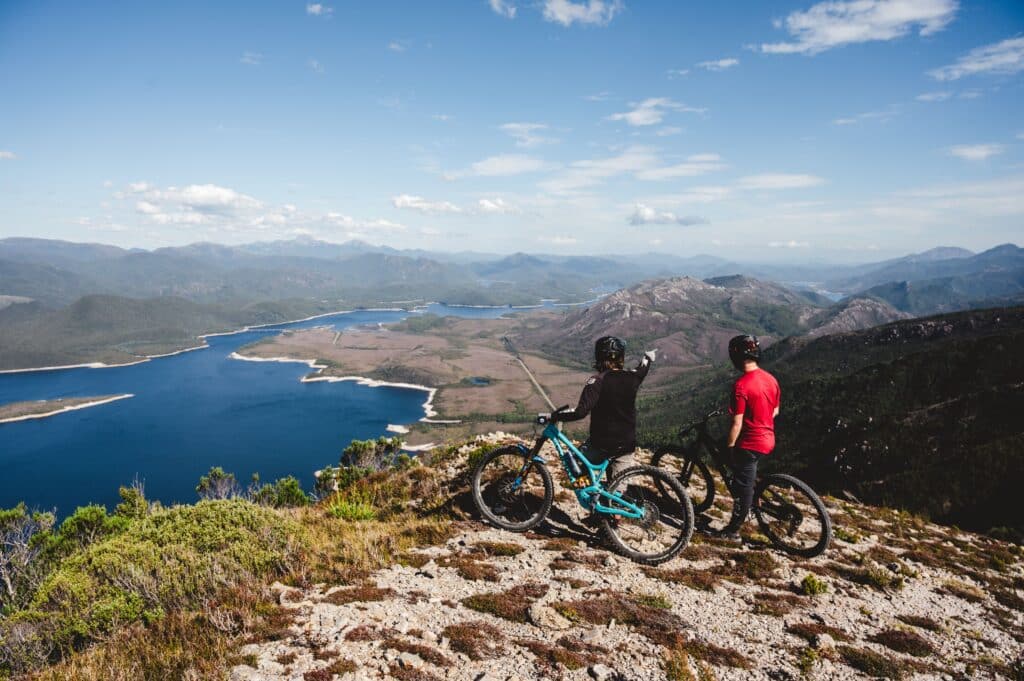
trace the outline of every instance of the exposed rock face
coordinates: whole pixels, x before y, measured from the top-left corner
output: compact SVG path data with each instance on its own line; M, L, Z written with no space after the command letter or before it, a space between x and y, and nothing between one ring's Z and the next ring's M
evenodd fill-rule
M898 310L887 302L868 298L851 298L814 317L811 322L814 327L805 335L812 337L842 333L868 328L904 319L909 319L912 315Z
M736 275L705 280L683 277L645 281L607 296L588 308L568 314L560 323L532 331L520 340L524 346L538 347L557 356L587 357L590 343L599 336L610 334L645 342L649 340L658 348L665 363L694 365L725 358L725 347L729 338L740 333L758 333L765 345L782 336L805 331L821 308L800 294L775 284Z

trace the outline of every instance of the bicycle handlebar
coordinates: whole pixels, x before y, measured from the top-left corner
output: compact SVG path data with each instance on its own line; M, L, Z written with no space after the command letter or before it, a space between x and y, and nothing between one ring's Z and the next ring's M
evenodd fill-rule
M681 437L687 435L694 429L698 427L705 427L710 419L716 416L723 414L723 410L720 408L707 413L704 417L685 426L680 430L679 434Z

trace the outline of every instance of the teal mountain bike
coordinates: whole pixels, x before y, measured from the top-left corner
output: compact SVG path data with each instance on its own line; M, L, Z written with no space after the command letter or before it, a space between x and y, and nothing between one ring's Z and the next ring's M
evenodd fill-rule
M472 496L477 509L488 522L505 530L523 532L535 527L546 518L552 507L554 490L553 479L541 450L546 442L552 444L565 470L579 504L593 514L608 541L616 552L637 562L650 565L660 564L678 555L690 540L694 526L693 508L686 492L674 476L651 466L630 467L605 484L603 480L609 461L595 464L563 434L557 424L550 422L547 414L539 414L535 423L544 428L532 447L522 443L503 446L484 455L472 472Z

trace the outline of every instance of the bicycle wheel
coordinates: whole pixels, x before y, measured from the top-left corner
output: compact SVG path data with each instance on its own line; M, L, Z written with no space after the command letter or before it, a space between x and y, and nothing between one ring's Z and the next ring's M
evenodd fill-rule
M545 518L550 510L553 498L553 481L546 467L542 464L530 461L530 457L514 445L499 448L485 455L472 474L472 492L475 505L485 519L496 526L510 531L523 532L535 526Z
M616 552L642 564L655 565L672 559L687 545L693 532L694 516L692 505L685 491L676 479L664 471L650 466L637 466L625 470L609 482L605 490L643 509L643 516L637 519L611 514L600 514L604 534ZM616 502L603 496L600 504L615 508Z
M676 446L667 446L657 450L652 460L652 465L668 472L678 481L690 499L695 514L700 514L708 510L713 505L715 494L715 488L713 475L704 461L698 458L694 458L686 449Z
M757 487L753 511L761 530L776 547L788 553L804 557L814 557L824 552L830 544L832 533L830 517L822 501L812 489L799 479L783 474L773 474L765 477Z

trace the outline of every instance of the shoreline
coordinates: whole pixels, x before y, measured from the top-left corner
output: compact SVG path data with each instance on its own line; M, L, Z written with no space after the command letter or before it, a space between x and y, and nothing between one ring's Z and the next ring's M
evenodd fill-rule
M31 414L4 419L0 419L0 424L4 424L29 420L46 418L68 412L102 405L129 398L133 398L135 395L127 392L126 394L118 395L105 399L64 407L53 411L34 414Z
M231 353L228 357L235 360L255 362L266 362L297 363L304 364L316 372L300 377L300 383L326 382L331 383L353 381L360 385L371 387L388 387L420 390L428 393L426 401L422 404L425 414L419 421L433 423L438 423L430 418L438 415L433 406L433 401L439 389L422 385L409 383L388 382L361 376L325 376L319 374L328 366L318 364L316 359L304 359L284 357L273 357L269 358L245 356L240 354L236 351Z
M266 329L270 327L301 323L324 317L361 312L402 312L405 308L361 308L350 310L342 310L318 314L304 318L264 324L250 325L234 330L201 334L195 338L204 342L199 345L161 354L140 356L141 358L135 361L113 364L98 361L75 364L0 370L0 375L34 372L53 371L84 368L93 369L110 369L137 365L156 359L168 357L199 350L208 349L210 345L204 340L211 337L234 335L255 330Z

